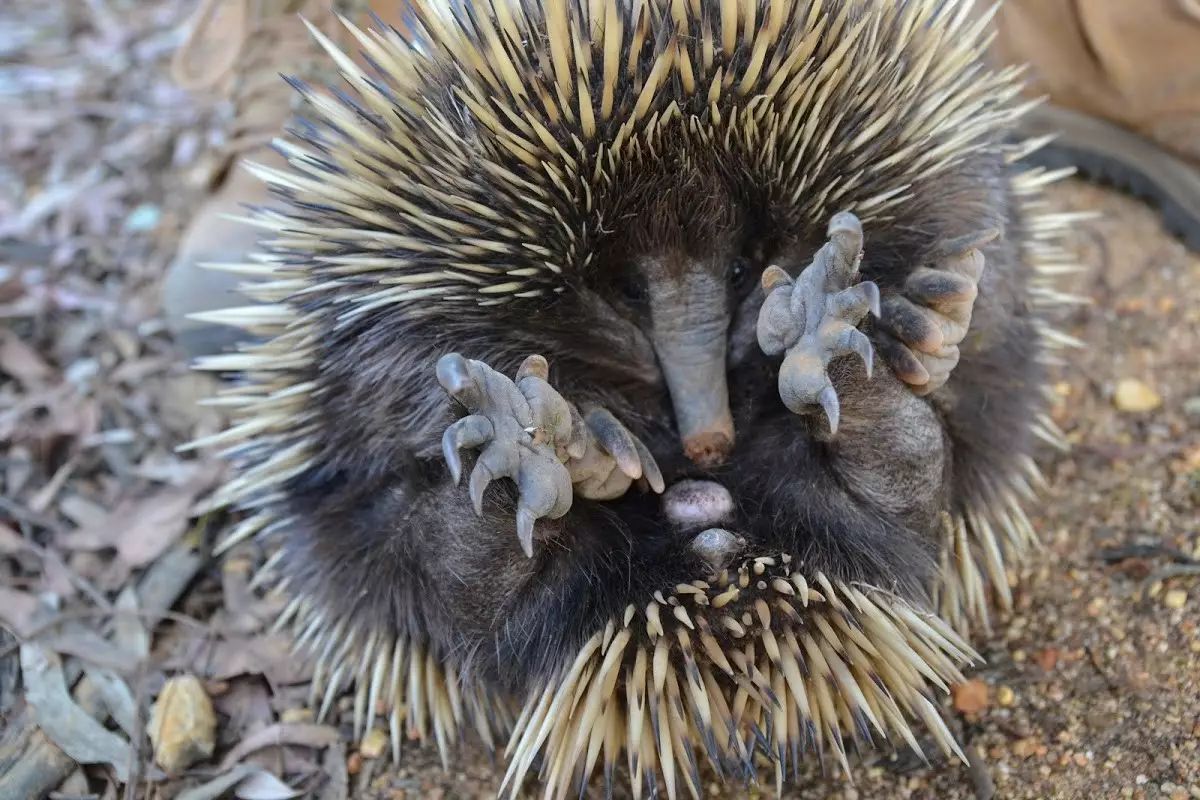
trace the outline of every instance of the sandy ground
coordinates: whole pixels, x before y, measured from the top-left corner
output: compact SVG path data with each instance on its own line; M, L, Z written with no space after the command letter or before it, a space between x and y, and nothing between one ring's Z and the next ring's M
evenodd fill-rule
M324 797L445 798L487 796L498 783L490 757L469 748L444 772L431 751L409 746L400 769L322 738L329 729L314 727L288 746L229 752L277 721L306 725L304 674L287 656L286 642L261 632L275 606L247 589L252 550L223 563L205 560L166 620L149 612L145 574L160 574L177 551L211 543L213 527L195 505L217 478L210 464L173 452L175 445L214 426L214 416L187 403L199 390L162 327L157 283L216 163L209 154L227 129L223 110L195 103L171 85L164 72L187 2L15 0L0 15L0 236L0 626L1 774L30 713L18 675L18 642L32 643L66 668L55 678L64 687L99 663L124 679L131 713L108 727L140 745L125 755L135 778L127 797L171 797L218 775L222 759L281 777L292 787ZM1051 485L1033 516L1045 542L1019 591L1016 613L978 644L988 663L971 677L987 695L976 712L947 711L982 767L877 756L856 768L854 785L813 768L793 798L970 798L985 796L989 781L1001 798L1200 798L1200 258L1164 233L1152 211L1134 200L1087 184L1067 183L1050 194L1055 207L1099 210L1102 219L1079 223L1072 239L1089 271L1071 280L1092 303L1073 312L1066 328L1088 344L1060 368L1054 417L1073 445L1069 453L1044 452L1040 459ZM219 726L216 755L169 779L149 763L145 711L167 676L184 671L196 673L214 698ZM60 797L118 796L113 765L66 771ZM129 585L142 593L141 639L112 608ZM280 788L262 777L237 789L240 796L279 796ZM712 787L709 797L745 797L749 790ZM1143 411L1119 410L1118 396L1143 401Z

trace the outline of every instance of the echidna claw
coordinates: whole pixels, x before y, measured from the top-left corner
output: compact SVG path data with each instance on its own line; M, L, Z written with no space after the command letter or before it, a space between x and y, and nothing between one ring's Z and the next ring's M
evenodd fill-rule
M837 431L840 414L838 397L828 375L830 361L854 353L863 362L869 380L873 371L874 350L871 342L857 327L867 315L880 313L881 299L878 287L871 281L857 282L863 239L861 224L853 214L842 212L834 217L829 226L829 240L818 252L810 264L793 280L779 267L770 267L764 273L762 281L767 296L759 315L757 326L759 345L767 355L785 354L778 381L781 399L789 409L798 414L805 414L819 407L828 421L831 435Z
M896 374L918 394L925 395L941 387L948 379L959 360L959 347L969 328L980 281L985 267L985 258L981 249L1000 234L993 228L944 241L934 248L930 263L915 269L909 274L901 291L887 298L880 316L880 345L883 356Z
M840 404L837 393L832 385L828 385L818 394L818 401L826 416L828 423L831 435L836 434L839 425L840 417Z
M485 416L478 415L470 415L459 420L447 428L442 439L442 450L444 458L451 472L452 480L456 486L461 481L462 462L458 451L463 448L472 448L480 446L493 436L492 425Z
M624 494L634 481L644 481L654 493L662 493L665 485L660 469L648 448L608 411L600 407L591 407L584 417L585 438L583 452L576 458L573 454L567 464L577 494L588 499L599 500L613 499Z
M483 515L485 493L491 482L506 477L516 482L518 498L516 521L517 537L523 552L532 557L535 522L541 518L561 518L571 507L574 494L593 499L611 499L624 493L633 481L645 481L655 492L663 491L663 477L650 451L607 410L596 406L583 415L548 383L549 365L539 354L527 357L518 369L515 381L481 363L451 352L438 360L436 371L440 385L470 413L449 426L442 437L442 453L455 486L460 482L463 470L460 449L481 449L468 481L468 495L476 515Z
M570 475L556 449L556 443L569 441L574 434L570 406L544 379L549 367L541 356L526 359L517 374L516 383L480 361L470 361L453 352L439 359L436 371L440 385L470 413L448 427L442 438L443 454L455 485L461 480L462 466L459 451L463 448L482 448L468 480L468 495L475 513L482 516L485 491L492 481L505 477L515 481L518 489L518 538L525 553L531 554L534 522L539 518L560 518L570 509L573 498Z

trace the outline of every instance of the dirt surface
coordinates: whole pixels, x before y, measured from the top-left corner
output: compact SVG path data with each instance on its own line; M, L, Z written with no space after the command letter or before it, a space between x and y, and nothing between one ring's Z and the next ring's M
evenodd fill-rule
M196 102L172 86L164 70L190 4L181 0L13 0L0 11L0 374L0 742L0 774L15 763L56 765L61 796L171 797L224 775L240 797L284 797L287 787L319 797L447 798L487 796L495 791L497 772L489 756L467 747L444 772L434 751L406 743L401 767L345 746L334 727L311 724L303 667L288 655L288 642L265 632L279 603L247 586L259 553L248 547L224 562L189 557L211 546L219 520L203 513L202 499L219 476L214 465L173 447L216 426L216 415L190 403L204 388L184 367L161 321L156 289L183 227L219 165L212 153L227 129L227 109ZM1054 417L1072 444L1071 452L1041 454L1050 487L1032 516L1045 542L1017 593L1017 613L977 643L987 662L946 709L979 764L922 763L909 756L870 756L854 770L854 785L812 766L793 798L976 798L1073 798L1200 798L1200 258L1164 233L1154 213L1134 200L1084 183L1067 183L1050 194L1056 208L1099 210L1102 219L1078 223L1072 242L1088 270L1070 280L1092 302L1070 314L1067 330L1088 344L1059 369ZM216 708L216 751L170 777L152 763L149 708L170 675L194 673ZM79 770L45 741L22 735L32 727L31 682L45 707L72 721L87 708L106 721L112 742L96 733L71 753L98 763ZM749 791L712 786L709 797L745 797ZM115 775L133 778L124 790Z

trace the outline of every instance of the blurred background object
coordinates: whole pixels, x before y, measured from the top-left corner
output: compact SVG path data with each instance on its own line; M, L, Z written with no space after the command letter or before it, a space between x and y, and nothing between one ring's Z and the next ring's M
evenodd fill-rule
M1076 165L1084 176L1106 181L1154 204L1161 212L1168 228L1195 249L1200 249L1200 0L1145 0L1139 3L1116 0L1005 0L997 16L994 58L1008 64L1028 64L1029 94L1048 96L1048 101L1032 112L1026 127L1034 134L1057 134L1057 141L1042 154L1042 160L1054 166Z

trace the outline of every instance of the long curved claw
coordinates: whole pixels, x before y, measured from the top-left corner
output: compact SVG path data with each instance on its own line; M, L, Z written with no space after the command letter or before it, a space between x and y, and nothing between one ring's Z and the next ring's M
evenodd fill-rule
M851 328L847 335L849 340L846 344L846 351L856 353L863 362L868 379L872 378L873 368L874 349L868 337L856 328Z
M571 416L571 437L566 447L566 452L569 458L576 459L582 458L586 452L588 437L588 429L585 419L574 404L570 404L569 408Z
M517 479L519 499L516 519L518 539L526 556L531 557L535 520L544 517L557 518L566 513L571 505L571 488L569 477L557 466L538 460L523 460Z
M643 470L635 438L610 412L602 408L594 408L589 411L585 418L589 429L598 443L616 462L618 469L630 479L636 480L642 477Z
M482 516L485 494L492 481L510 477L517 485L516 531L521 550L532 557L536 523L540 518L558 519L570 510L575 492L593 499L610 499L624 494L634 480L646 480L657 492L665 489L662 474L648 449L606 409L593 408L586 418L548 383L549 363L540 355L526 357L513 380L482 362L468 360L455 352L438 359L436 370L440 385L471 413L447 427L441 439L442 453L456 486L462 479L462 448L482 448L468 479L468 496L475 513ZM573 487L577 472L579 484Z
M527 558L533 558L533 539L534 525L537 518L530 509L523 505L519 505L517 510L516 521L518 540L523 552Z
M436 372L439 383L448 394L472 412L478 409L482 403L483 393L471 372L469 362L458 353L450 353L440 357L436 365Z
M824 412L828 421L831 435L836 433L838 429L840 418L840 404L837 393L832 385L828 385L818 394L818 401Z
M661 471L649 449L638 439L634 436L634 441L641 463L643 475L653 492L657 494L663 493L665 489L665 482Z
M491 422L485 417L477 414L462 418L448 427L442 437L442 450L444 458L451 473L452 481L456 486L460 482L462 469L460 449L477 447L489 441L494 436L494 429Z
M477 515L482 515L482 506L484 494L489 484L494 480L505 477L516 478L518 473L520 456L516 443L494 441L482 451L470 476L468 488L473 507Z

